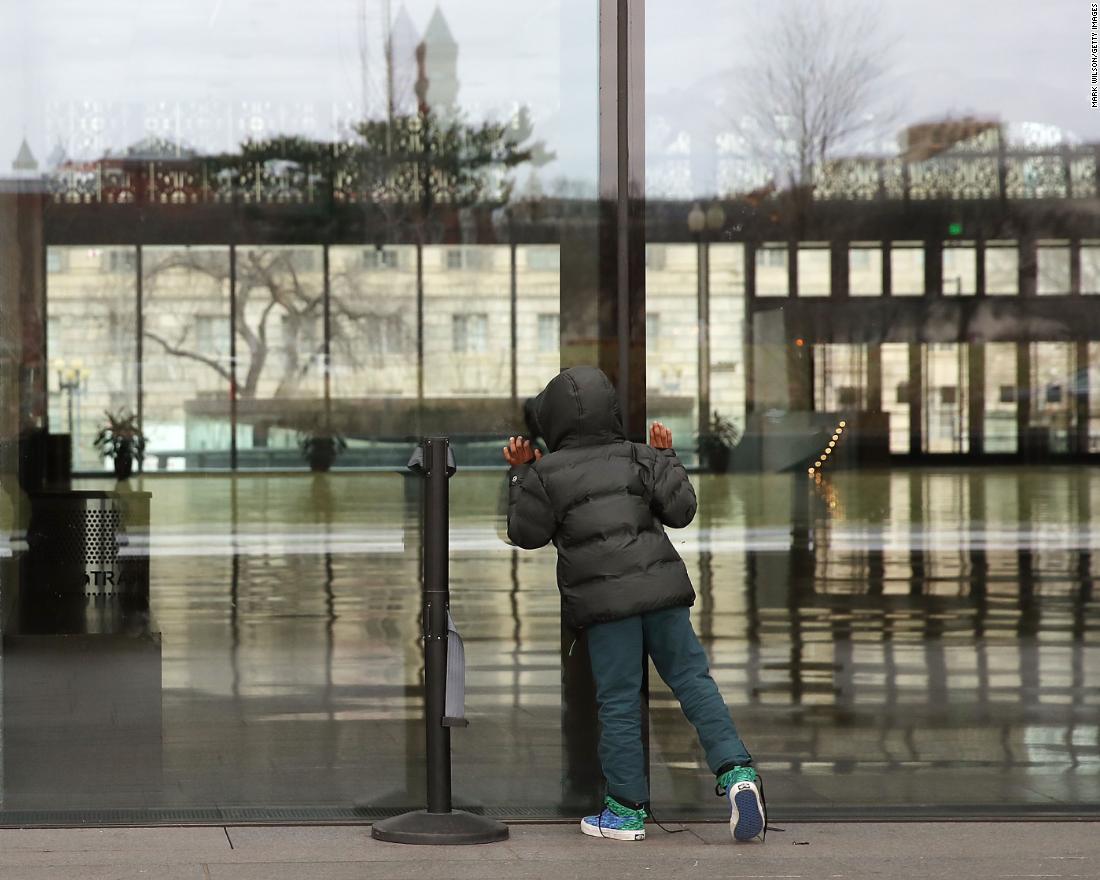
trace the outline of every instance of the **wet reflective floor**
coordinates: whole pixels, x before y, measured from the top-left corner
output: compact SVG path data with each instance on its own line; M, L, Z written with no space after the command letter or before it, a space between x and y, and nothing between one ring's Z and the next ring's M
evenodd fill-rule
M1099 561L1100 476L1081 467L841 473L824 482L783 475L696 476L701 508L694 525L674 534L700 595L692 614L733 717L766 779L769 804L776 816L939 815L1100 810L1100 607L1091 587ZM155 818L186 810L254 808L285 819L424 804L416 483L398 473L337 473L328 475L160 476L134 482L152 495L152 530L147 546L135 539L128 551L151 556L152 637L122 644L5 641L3 810L0 821L35 811L140 810ZM599 790L583 647L569 656L554 581L554 551L520 552L501 541L501 471L461 471L452 481L451 609L466 646L468 728L452 734L455 802L514 816L570 815L592 804ZM720 816L722 809L691 729L654 673L649 708L653 799L659 816ZM42 681L70 683L60 701L41 698Z

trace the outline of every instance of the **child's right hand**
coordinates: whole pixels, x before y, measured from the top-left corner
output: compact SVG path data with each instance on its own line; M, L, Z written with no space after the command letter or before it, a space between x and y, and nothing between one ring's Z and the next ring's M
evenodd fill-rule
M541 451L534 446L530 440L522 437L510 437L508 446L503 447L504 458L510 466L525 464L541 459L542 455Z
M650 431L650 445L657 449L661 449L672 448L672 431L659 422L654 422Z

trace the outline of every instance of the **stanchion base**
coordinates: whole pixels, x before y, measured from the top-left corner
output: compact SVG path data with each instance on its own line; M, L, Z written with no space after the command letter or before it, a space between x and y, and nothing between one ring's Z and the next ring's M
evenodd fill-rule
M503 823L491 818L458 811L446 813L432 813L422 810L404 814L374 823L372 827L372 837L377 840L396 843L430 845L465 845L491 843L506 840L509 835L508 827Z

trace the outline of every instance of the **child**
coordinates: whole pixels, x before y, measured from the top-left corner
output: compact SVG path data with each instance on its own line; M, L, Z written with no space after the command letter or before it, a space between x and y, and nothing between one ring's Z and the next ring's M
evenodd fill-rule
M576 630L586 629L599 706L600 731L599 756L608 787L602 813L581 820L584 834L621 840L644 840L644 821L650 813L641 731L641 684L647 652L700 736L708 764L719 780L715 792L729 797L733 838L750 841L763 833L766 820L757 774L708 669L707 657L692 628L688 610L696 598L686 567L663 529L688 526L696 511L696 498L686 472L672 449L671 432L658 422L652 426L649 446L626 441L616 393L606 375L594 367L576 367L561 372L536 398L536 421L549 452L545 457L525 438L511 437L503 455L509 464L508 536L517 546L533 550L553 541L558 553L558 581L567 622Z

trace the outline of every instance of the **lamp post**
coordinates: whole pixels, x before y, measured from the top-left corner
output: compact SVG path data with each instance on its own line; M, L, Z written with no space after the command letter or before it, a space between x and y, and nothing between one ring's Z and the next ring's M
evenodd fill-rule
M53 364L57 371L59 392L67 394L67 411L68 431L71 437L75 437L74 430L74 396L79 394L88 375L88 371L83 368L82 362L78 360L68 363L63 360L58 360Z

